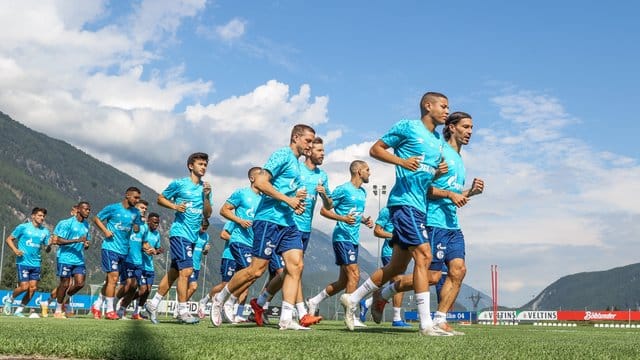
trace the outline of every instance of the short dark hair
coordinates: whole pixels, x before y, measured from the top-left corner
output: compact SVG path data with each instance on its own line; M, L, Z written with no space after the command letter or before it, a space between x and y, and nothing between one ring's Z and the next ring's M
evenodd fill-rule
M366 162L361 160L356 160L352 161L349 168L350 172L351 176L352 175L356 174L359 169L363 166L366 165Z
M34 207L32 210L31 215L35 215L36 213L41 212L45 215L47 215L47 211L46 208Z
M249 169L247 173L248 178L252 178L251 177L253 173L261 170L263 168L259 167L253 167Z
M156 218L160 219L160 215L159 214L155 212L152 212L147 215L147 219Z
M460 121L465 118L472 119L471 115L468 115L470 114L463 112L459 111L453 113L449 115L445 122L442 132L443 133L443 137L448 141L451 137L451 133L449 129L449 125L454 125L454 126Z
M323 144L323 139L320 137L316 136L313 141L312 143L313 145L318 144Z
M139 188L134 186L130 186L132 187L127 188L125 192L126 193L132 192L136 192L141 194L141 192Z
M141 199L137 201L136 205L138 204L142 204L147 206L149 205L148 201Z
M187 163L187 167L190 165L194 164L196 160L203 160L207 162L208 164L209 158L209 157L207 153L201 152L197 152L192 154L188 157Z
M426 108L426 104L433 101L436 98L443 98L448 100L448 99L444 94L437 92L426 92L422 97L419 104L420 109L421 113L421 117L427 114Z
M291 134L290 140L292 144L295 136L299 136L303 135L306 131L313 133L315 136L315 131L311 126L303 124L298 124L293 127Z
M79 208L83 205L91 206L89 205L91 204L87 201L81 201L76 205L74 205L75 208Z

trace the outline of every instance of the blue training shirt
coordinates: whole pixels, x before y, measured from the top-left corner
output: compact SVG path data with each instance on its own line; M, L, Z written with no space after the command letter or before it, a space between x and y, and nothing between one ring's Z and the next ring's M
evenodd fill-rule
M307 167L305 163L300 163L300 180L301 186L305 188L307 192L307 195L305 201L305 209L303 213L299 215L294 213L294 220L297 227L300 231L307 232L311 232L315 206L318 198L318 194L315 188L319 185L323 186L328 197L331 197L328 181L328 175L317 166L312 170Z
M153 248L157 250L161 247L161 237L160 233L157 229L153 230L148 229L143 240L145 242L149 244ZM142 252L142 263L144 271L150 272L154 271L153 255L146 254L145 252Z
M193 270L200 270L201 266L203 251L205 247L209 241L210 237L207 232L199 232L197 241L195 243L193 249Z
M50 234L49 230L43 226L35 227L31 221L21 224L16 227L11 234L14 238L18 240L16 247L23 252L23 256L16 256L16 264L24 266L37 267L41 267L41 246L49 244Z
M229 247L230 240L228 241L224 241L224 249L223 249L221 257L224 259L234 260L234 258ZM230 234L232 234L233 230L236 225L233 221L227 221L222 229Z
M203 220L204 200L203 183L201 180L198 184L194 184L190 177L173 180L162 193L165 198L179 205L186 204L186 209L184 213L176 211L174 221L170 229L170 236L177 236L185 238L193 242L197 241L199 231ZM209 200L212 205L212 191L209 194Z
M230 197L225 201L234 207L235 215L243 219L253 221L257 208L262 198L259 194L254 191L250 186L234 191ZM236 223L231 232L230 231L231 237L230 242L237 242L251 247L253 243L253 230L251 226L246 229Z
M443 155L448 167L448 172L436 178L432 184L433 187L461 194L464 188L466 172L460 154L446 142L443 151ZM457 213L457 208L451 200L447 198L440 199L431 199L428 201L427 216L427 225L430 226L449 229L460 229Z
M390 213L388 208L384 206L380 211L377 219L375 223L376 224L381 226L383 230L387 232L392 233L394 228L392 223L390 219ZM385 238L381 250L380 257L391 257L392 253L392 248L389 244L389 238Z
M142 250L142 246L143 240L147 235L148 230L149 232L148 225L145 223L140 226L139 233L132 232L129 239L129 249L125 262L136 265L143 265Z
M436 170L441 159L443 142L438 132L430 132L424 125L421 120L400 120L380 139L386 144L394 149L394 154L403 159L418 156L423 159L418 170L411 171L397 165L395 167L396 181L389 194L387 206L409 205L424 213L426 212L426 192L433 179Z
M353 243L355 245L359 245L359 234L360 226L364 211L366 200L366 192L362 187L356 188L350 181L337 187L332 194L333 204L335 213L341 216L345 216L351 213L357 221L352 225L347 224L346 222L338 221L335 226L332 238L334 242L344 241Z
M60 238L67 240L76 240L84 237L88 240L90 240L89 223L86 219L81 222L74 216L72 217L61 221L57 224L54 230L54 234ZM72 265L85 265L84 246L84 241L75 243L64 245L59 245L57 252L57 259L58 263Z
M106 226L107 230L111 231L113 235L111 238L104 238L102 244L102 249L108 250L123 255L127 255L129 246L129 239L130 235L133 230L133 225L142 225L143 223L139 210L134 206L125 209L121 202L108 205L95 216Z
M271 173L272 177L271 182L274 188L279 192L287 196L291 197L295 196L298 189L301 186L299 177L300 175L300 165L298 159L294 154L290 147L285 147L276 151L272 154L263 168ZM281 202L269 196L262 194L262 200L256 211L255 220L267 221L284 226L296 225L293 219L294 210L284 202Z

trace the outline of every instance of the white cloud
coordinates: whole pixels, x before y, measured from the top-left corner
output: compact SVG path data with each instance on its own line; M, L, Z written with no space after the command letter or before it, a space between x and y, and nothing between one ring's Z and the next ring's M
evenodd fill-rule
M234 18L224 25L218 26L215 29L216 35L224 41L232 41L240 38L244 35L247 22L244 19Z

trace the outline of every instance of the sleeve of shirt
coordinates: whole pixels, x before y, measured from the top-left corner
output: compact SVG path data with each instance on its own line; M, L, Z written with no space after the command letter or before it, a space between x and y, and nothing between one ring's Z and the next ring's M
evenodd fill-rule
M103 222L108 219L109 219L112 214L113 209L113 205L109 205L104 208L96 215L99 220Z
M46 234L45 237L43 241L44 245L48 245L50 244L50 240L51 234L49 230L46 230Z
M324 173L322 179L323 180L322 185L325 189L326 195L331 198L333 198L333 195L330 189L328 178L328 174Z
M332 196L333 204L334 208L338 206L340 204L344 197L344 192L342 186L339 186L333 191Z
M388 222L389 220L389 212L387 208L386 207L382 209L381 210L376 221L376 224L379 225L384 228Z
M271 173L272 177L277 177L280 173L282 171L283 165L285 162L286 157L282 149L273 153L269 158L263 167L263 168Z
M381 140L390 147L394 148L401 144L404 139L405 139L407 131L408 123L409 120L402 120L394 125L386 134L381 137Z
M20 224L12 231L11 236L12 236L17 239L22 235L24 227L24 224Z
M241 203L242 199L241 192L240 190L235 190L231 195L226 201L228 203L234 207L235 208L237 208Z
M179 192L180 188L178 180L173 180L162 193L162 194L165 198L173 201Z

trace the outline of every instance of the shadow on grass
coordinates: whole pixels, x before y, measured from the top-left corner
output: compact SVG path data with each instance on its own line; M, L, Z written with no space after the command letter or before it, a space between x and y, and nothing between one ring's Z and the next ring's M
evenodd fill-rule
M118 337L113 345L112 350L107 352L106 357L109 359L172 359L171 352L166 349L162 337L150 329L154 326L147 321L130 320L125 326L127 328ZM177 333L175 336L179 336Z

